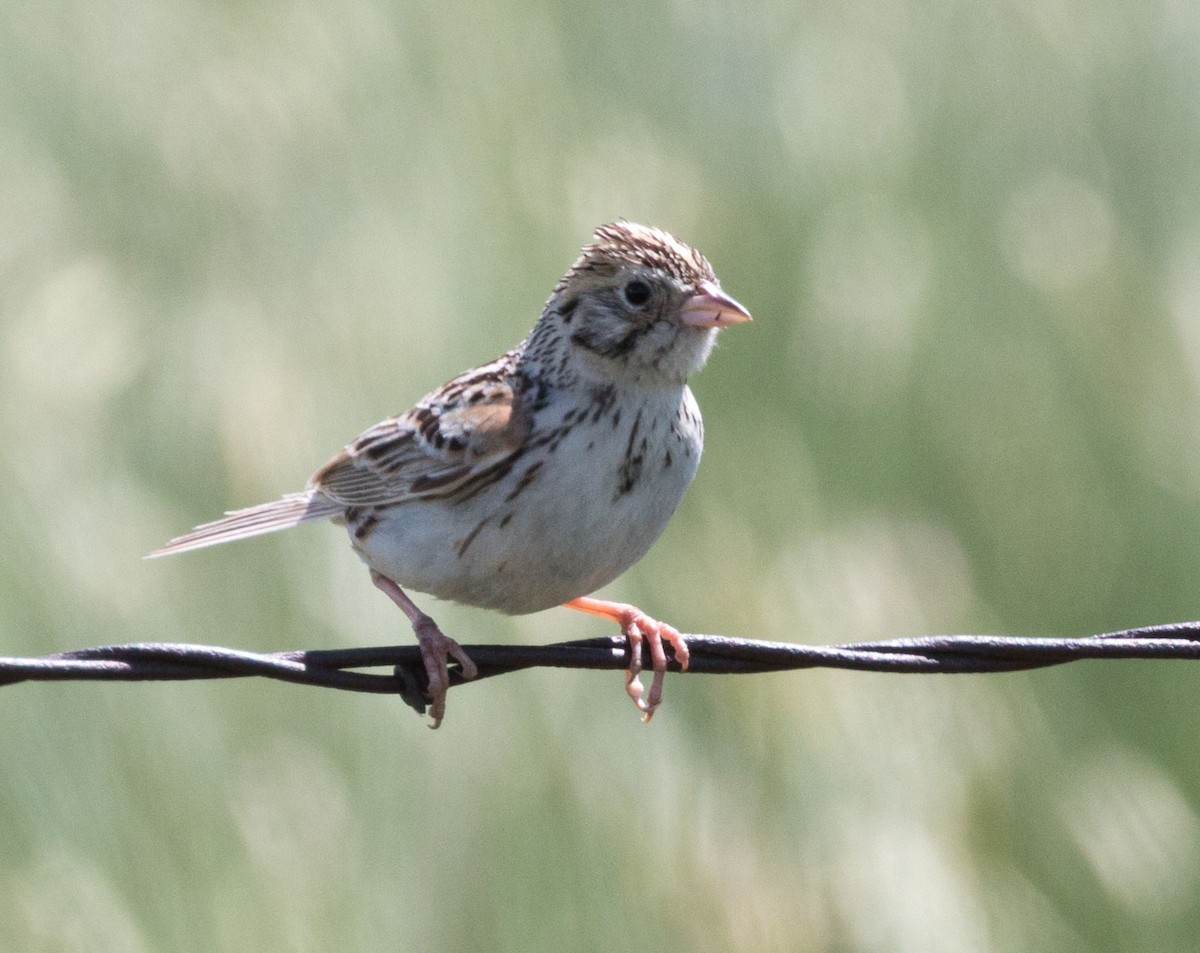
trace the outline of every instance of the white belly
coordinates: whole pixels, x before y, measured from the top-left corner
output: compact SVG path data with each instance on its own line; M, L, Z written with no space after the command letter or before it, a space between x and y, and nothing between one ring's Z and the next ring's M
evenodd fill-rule
M615 427L609 416L571 428L553 450L530 448L504 477L473 498L459 502L414 500L391 510L358 549L370 566L403 586L458 602L519 614L542 610L594 591L617 577L642 556L662 532L694 476L702 448L702 426L694 397L685 389L648 393L641 406L625 406ZM540 419L534 433L549 431L548 427Z

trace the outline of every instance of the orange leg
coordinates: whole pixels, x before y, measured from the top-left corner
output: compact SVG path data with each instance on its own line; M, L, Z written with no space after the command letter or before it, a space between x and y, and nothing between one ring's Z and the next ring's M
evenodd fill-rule
M479 674L476 665L456 642L443 634L432 618L422 612L393 580L373 570L370 575L374 584L390 598L405 614L411 623L417 638L428 678L427 696L430 700L430 715L433 720L432 728L438 728L444 716L446 697L449 686L448 658L452 657L460 664L464 678L473 679Z
M684 638L675 628L652 618L632 605L602 600L590 597L579 597L563 605L569 608L610 619L618 623L630 646L630 666L626 673L626 690L643 715L643 721L648 723L662 700L663 684L667 661L663 645L664 640L670 643L682 671L686 671L689 663L689 652ZM641 669L641 649L643 638L649 642L654 675L649 693L646 693L639 677Z

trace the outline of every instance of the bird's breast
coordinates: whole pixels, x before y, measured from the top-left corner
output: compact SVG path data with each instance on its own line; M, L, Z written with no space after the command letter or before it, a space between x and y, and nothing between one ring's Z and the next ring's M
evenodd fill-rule
M400 583L447 599L518 614L542 610L590 592L610 582L641 557L662 532L696 472L702 447L703 431L699 410L689 390L682 388L672 392L654 391L634 398L604 388L581 399L552 401L535 413L528 441L514 456L506 474L473 499L454 501L417 501L395 508L360 551L372 566Z

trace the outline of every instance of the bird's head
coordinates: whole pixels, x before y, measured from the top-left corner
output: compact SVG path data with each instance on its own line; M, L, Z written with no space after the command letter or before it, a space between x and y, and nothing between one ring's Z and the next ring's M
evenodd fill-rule
M709 262L697 251L662 230L623 221L598 227L592 240L553 291L539 324L555 332L552 336L577 363L607 377L631 377L645 383L680 383L704 365L720 327L751 320L748 310L722 291Z

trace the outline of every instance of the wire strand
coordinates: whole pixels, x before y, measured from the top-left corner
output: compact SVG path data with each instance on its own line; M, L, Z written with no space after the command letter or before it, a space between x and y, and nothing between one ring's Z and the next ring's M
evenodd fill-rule
M1200 659L1200 621L1136 628L1077 638L969 635L946 635L833 645L810 645L693 634L685 636L691 655L688 674L750 674L822 667L871 672L973 674L1022 671L1089 659ZM80 649L34 658L0 658L0 685L31 681L154 681L262 677L298 684L367 693L396 694L420 713L425 709L426 672L417 645L260 653L216 646L176 643L133 643ZM484 644L462 646L479 668L478 680L534 667L549 667L612 670L629 668L629 649L625 638L616 636L536 646ZM457 664L450 667L451 686L466 683ZM668 647L669 671L680 671ZM649 648L644 646L643 667L650 669ZM358 670L390 666L387 674Z

